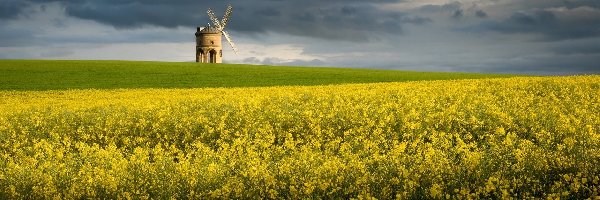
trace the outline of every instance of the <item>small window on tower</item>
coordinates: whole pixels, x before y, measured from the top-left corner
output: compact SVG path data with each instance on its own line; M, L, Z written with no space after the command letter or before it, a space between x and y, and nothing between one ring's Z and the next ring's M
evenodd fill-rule
M209 42L212 44L214 44L214 41Z

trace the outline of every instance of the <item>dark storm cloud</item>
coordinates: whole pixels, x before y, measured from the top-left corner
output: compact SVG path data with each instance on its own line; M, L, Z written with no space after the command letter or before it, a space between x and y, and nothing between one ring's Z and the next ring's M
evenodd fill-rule
M452 18L458 19L463 17L464 13L465 12L461 9L457 9L459 10L454 11L453 15L452 13Z
M486 18L488 15L485 11L481 10L477 10L479 11L476 11L475 15L478 17L482 18Z
M371 4L355 3L322 3L314 1L288 1L274 5L269 8L262 8L258 9L251 15L245 15L243 10L237 16L253 16L251 17L238 17L230 23L233 30L246 32L255 33L270 31L294 35L339 40L361 41L370 40L371 35L386 34L401 34L403 31L402 25L407 24L422 24L430 21L428 18L410 15L406 13L383 11Z
M470 31L481 32L491 31L509 34L520 33L532 33L542 35L544 40L555 40L574 39L595 37L600 36L600 10L590 7L578 7L570 9L563 8L551 9L534 9L526 11L519 11L514 13L508 18L500 20L491 20L466 29Z
M271 17L276 17L281 16L281 12L278 10L274 8L265 8L263 9L262 9L255 11L255 14L260 16Z
M419 10L426 12L454 12L461 9L462 5L460 2L457 2L455 1L453 2L441 5L434 5L430 4L428 5L424 5L419 8Z
M600 8L600 1L596 0L480 0L483 1L494 1L502 5L514 10L525 10L533 8L543 9L548 8L564 7L570 9L586 6L597 8Z
M600 8L600 1L596 0L547 0L539 2L537 1L528 2L524 2L526 6L531 7L565 7L571 9L583 6L587 6L596 8Z
M358 0L332 0L328 1L314 0L286 0L224 1L179 0L175 1L153 0L56 0L30 0L34 2L59 2L63 5L68 15L83 19L88 19L111 25L118 28L138 28L147 25L153 25L165 27L173 27L184 26L188 27L199 26L205 26L209 21L205 11L209 8L213 8L218 16L222 16L226 3L234 3L234 12L228 28L229 30L247 33L260 33L270 31L301 36L331 39L364 41L370 39L371 33L390 34L402 34L402 25L407 23L422 24L432 20L425 17L414 16L404 13L380 10L376 5L382 3L400 2L402 0L379 0L366 2Z
M459 2L455 1L453 2L448 3L441 5L424 5L417 9L420 10L418 11L429 13L445 13L453 19L460 19L464 17L465 15L465 10L461 7L463 7L463 4Z
M588 39L571 41L559 42L555 44L550 48L555 54L562 55L585 55L596 56L600 57L600 39L591 38L593 39ZM599 67L600 69L600 64L597 64ZM594 62L597 63L599 62Z
M20 0L2 0L0 3L0 19L8 19L15 18L27 5L26 3Z
M66 11L69 15L84 19L89 19L114 26L118 28L133 28L145 25L154 25L166 27L175 27L185 25L189 26L200 21L208 21L202 17L193 15L199 12L185 5L181 5L145 4L137 2L123 2L112 4L105 3L98 1L99 2L77 3L66 3Z
M533 13L516 13L508 19L497 23L492 23L488 25L490 30L508 33L539 33L545 35L551 39L569 39L590 37L600 35L600 30L597 28L600 27L600 21L595 22L591 21L589 24L585 24L582 26L572 26L574 24L558 22L553 12L541 11L537 11Z
M507 19L501 22L490 25L490 29L509 33L516 32L528 32L541 31L541 32L554 30L557 29L558 23L556 17L553 13L548 11L541 10L539 11L535 11L532 13L519 12L515 13Z

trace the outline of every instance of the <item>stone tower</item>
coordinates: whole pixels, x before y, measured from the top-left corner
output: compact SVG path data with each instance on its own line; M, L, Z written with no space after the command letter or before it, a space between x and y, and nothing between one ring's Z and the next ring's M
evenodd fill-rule
M196 39L196 62L207 63L222 63L222 52L221 37L222 33L218 29L214 27L209 26L203 28L197 27L197 32L195 33Z

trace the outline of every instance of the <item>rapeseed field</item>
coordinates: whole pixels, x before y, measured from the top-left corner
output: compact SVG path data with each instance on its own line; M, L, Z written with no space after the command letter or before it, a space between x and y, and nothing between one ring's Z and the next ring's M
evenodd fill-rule
M0 199L72 199L95 198L122 199L291 198L360 198L397 199L558 198L581 199L599 197L600 191L600 76L571 76L567 77L523 77L496 79L459 80L356 84L328 86L296 86L253 88L68 90L44 91L0 91Z

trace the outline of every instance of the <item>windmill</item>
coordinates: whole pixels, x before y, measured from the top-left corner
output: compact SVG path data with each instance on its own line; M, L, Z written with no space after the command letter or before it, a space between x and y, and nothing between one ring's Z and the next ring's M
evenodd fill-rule
M221 36L225 36L226 39L232 48L235 54L237 54L237 49L234 44L228 32L224 30L231 15L233 9L231 5L228 5L223 18L221 21L217 18L213 11L209 8L207 11L208 16L212 22L212 27L210 22L207 27L198 27L196 34L196 62L209 63L222 63L222 53Z

